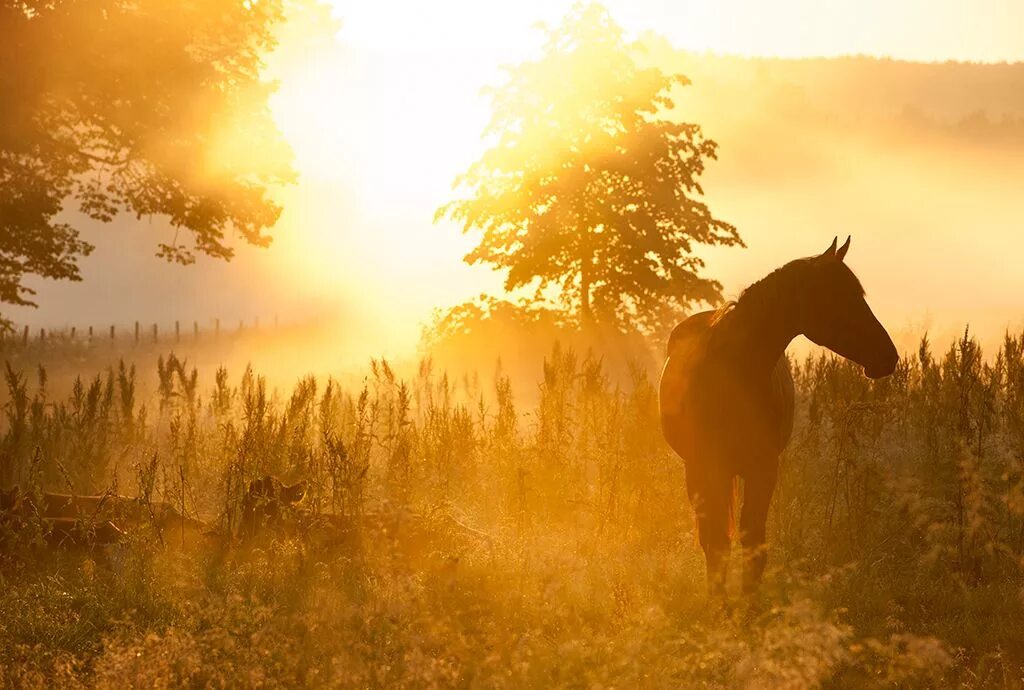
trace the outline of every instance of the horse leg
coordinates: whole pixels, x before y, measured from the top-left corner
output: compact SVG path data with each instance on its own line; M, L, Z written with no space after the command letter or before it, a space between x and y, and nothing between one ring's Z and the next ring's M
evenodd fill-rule
M744 553L743 574L743 593L751 593L756 590L761 580L767 561L766 534L766 525L771 499L777 479L777 459L773 459L759 467L758 471L746 475L744 483L744 495L740 522L741 538Z
M691 501L695 508L699 540L706 557L708 589L711 596L724 598L726 577L730 547L729 530L729 511L731 499L731 480L718 476L719 472L700 473L693 477L688 477L688 491Z

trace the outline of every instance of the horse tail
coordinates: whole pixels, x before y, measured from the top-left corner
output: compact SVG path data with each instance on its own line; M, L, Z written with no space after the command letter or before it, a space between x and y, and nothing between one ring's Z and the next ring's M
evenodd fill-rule
M741 481L739 476L733 476L731 483L730 499L728 502L728 520L727 524L730 541L737 537L736 523L737 523L736 517L737 509L741 502L742 490Z
M717 485L718 490L713 495L717 497L722 497L721 489L725 489L728 493L724 496L725 520L726 533L730 542L739 536L737 528L737 515L740 509L744 487L740 476L733 476L730 481L721 476ZM687 481L690 500L695 509L699 524L701 498L699 490L694 491L689 477ZM699 528L694 531L695 542L700 546ZM719 498L716 503L720 511L723 501ZM717 513L717 519L721 520L721 512ZM691 470L694 466L690 465L687 469ZM705 516L715 520L713 516ZM725 488L721 483L726 483Z

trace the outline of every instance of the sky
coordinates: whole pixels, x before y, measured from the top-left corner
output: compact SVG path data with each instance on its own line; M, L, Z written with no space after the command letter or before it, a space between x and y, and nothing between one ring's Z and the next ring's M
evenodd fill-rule
M864 54L919 61L1012 61L1024 59L1024 3L1014 0L608 0L603 3L626 29L637 31L655 29L683 48L749 55L788 57ZM521 0L514 2L467 0L438 0L429 3L389 0L332 0L354 44L373 51L417 53L425 49L433 53L456 54L469 47L481 58L473 61L485 68L496 57L514 58L530 42L529 26L536 21L557 21L573 4L572 0Z
M285 209L269 251L242 248L232 266L203 260L188 268L165 266L151 255L161 223L119 218L115 228L86 227L100 249L83 263L84 284L41 286L41 310L14 312L14 319L38 325L59 325L81 319L131 321L140 312L162 320L246 319L296 316L325 311L350 318L379 349L402 348L413 344L432 308L460 302L480 292L500 290L501 277L460 261L474 241L449 224L432 222L435 210L451 197L451 182L482 150L480 134L488 119L488 103L481 88L501 82L501 66L532 57L540 47L539 21L554 23L571 7L571 0L518 0L514 3L473 0L334 0L331 9L335 23L323 15L298 21L286 28L279 52L269 60L268 75L281 81L271 109L295 153L301 183L278 194ZM792 57L862 54L928 61L1024 61L1024 0L865 0L834 2L815 0L714 0L608 0L604 4L631 35L654 29L679 48L720 53ZM758 276L750 262L724 258L719 273L730 294Z

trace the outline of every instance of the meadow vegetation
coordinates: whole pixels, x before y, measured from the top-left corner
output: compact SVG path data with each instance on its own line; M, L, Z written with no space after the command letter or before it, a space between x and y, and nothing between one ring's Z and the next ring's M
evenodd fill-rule
M153 397L138 394L140 373L123 364L52 397L45 371L6 369L1 483L81 493L108 491L167 501L216 526L221 536L182 546L177 534L142 525L115 547L54 550L41 545L38 530L6 521L0 527L0 674L6 687L275 685L541 687L810 687L917 686L1019 687L1024 673L1024 638L1021 634L1024 536L1024 337L1010 337L987 358L967 334L938 357L925 339L890 379L870 382L852 365L825 355L794 364L799 394L797 425L770 518L771 570L760 594L745 601L735 591L727 610L708 601L681 464L660 438L655 381L643 367L633 368L628 385L613 384L600 359L555 346L540 366L538 403L523 410L506 374L451 380L425 360L416 375L401 381L386 361L375 361L361 387L305 377L289 392L272 391L256 372L217 370L209 381L176 357L161 358ZM304 513L332 517L245 544L225 537L236 530L246 482L268 474L309 480Z

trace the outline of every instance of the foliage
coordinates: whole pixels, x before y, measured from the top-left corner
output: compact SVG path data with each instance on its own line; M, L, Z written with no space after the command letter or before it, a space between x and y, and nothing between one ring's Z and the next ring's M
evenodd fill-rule
M476 300L464 303L446 310L435 310L433 322L423 328L420 343L421 354L455 376L490 370L494 367L494 343L501 343L501 358L497 365L500 373L516 381L530 381L536 376L536 365L550 350L552 342L560 342L564 346L585 353L601 352L601 364L612 381L624 385L631 382L632 367L653 368L660 355L652 350L650 339L634 331L627 332L597 323L586 329L581 329L552 305L539 302L521 303L481 296Z
M326 532L280 537L258 547L209 545L191 553L162 548L145 532L109 552L44 552L29 533L2 530L0 607L17 614L0 621L0 683L22 686L200 685L758 687L1018 687L1024 664L1019 628L1024 582L1024 478L1020 463L1024 423L1024 337L1010 336L990 359L967 334L937 358L928 342L888 380L866 381L855 365L819 355L795 366L799 397L797 432L786 455L769 525L772 571L760 595L724 612L708 604L681 464L660 440L655 387L641 368L626 387L612 384L599 361L556 346L541 364L536 406L519 408L515 382L500 374L490 386L440 375L427 363L404 381L386 361L375 361L359 387L303 378L288 395L272 392L256 373L217 371L209 388L182 359L165 357L153 382L125 367L71 387L66 398L47 392L64 385L40 374L9 371L2 444L6 482L90 492L108 486L170 500L223 527L230 526L245 482L266 472L309 479L308 509L360 524L356 538L339 542ZM410 514L422 519L412 539L403 536Z
M227 0L189 4L162 0L75 2L5 1L0 10L0 299L6 304L31 305L33 290L24 284L25 276L78 280L77 260L92 250L73 223L59 219L65 200L74 199L81 214L108 222L120 211L142 216L165 215L176 232L172 242L159 244L159 256L189 264L197 252L228 260L232 254L225 235L232 228L247 242L265 246L270 240L263 232L275 223L281 209L268 197L268 185L292 179L289 151L270 117L267 99L274 86L261 80L262 55L273 46L272 28L282 19L282 3ZM178 230L192 233L194 249L178 243Z
M485 134L493 139L491 148L455 182L464 195L440 209L437 215L458 221L466 231L482 230L480 245L465 257L468 263L482 262L508 271L505 287L510 291L535 285L538 300L543 290L555 286L557 303L584 323L593 319L648 332L658 331L694 303L715 303L721 298L719 283L698 274L704 263L693 254L694 244L740 244L736 228L715 218L699 197L704 193L698 180L708 159L716 158L716 142L704 137L700 127L667 117L675 106L671 89L689 83L684 76L638 66L634 51L604 8L595 4L577 4L559 27L547 29L543 56L510 69L508 82L492 93L493 117Z
M432 322L424 327L421 339L421 348L428 351L440 344L459 338L464 338L480 332L490 324L499 324L520 332L533 326L543 326L555 328L564 326L557 311L534 304L530 305L519 305L509 301L481 295L477 300L466 302L446 310L435 310Z

